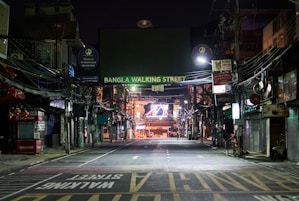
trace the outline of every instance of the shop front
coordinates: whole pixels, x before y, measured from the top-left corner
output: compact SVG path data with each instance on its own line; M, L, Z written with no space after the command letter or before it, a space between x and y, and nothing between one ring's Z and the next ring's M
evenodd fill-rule
M287 155L288 155L288 159L292 161L299 161L299 133L298 135L299 129L298 131L299 126L299 122L298 111L299 111L298 106L292 106L288 108L289 110L289 115L287 119L286 118L287 132L286 134L287 138L286 145L288 150Z
M244 149L250 152L255 152L262 153L270 157L270 152L272 147L276 146L282 133L285 134L286 130L285 119L288 115L288 109L285 105L281 104L271 104L269 105L264 105L256 106L257 110L253 113L245 114L245 124L244 145Z
M18 117L17 126L17 153L26 154L30 154L41 153L43 149L44 139L46 132L46 130L45 115L43 111L29 111L28 116L20 116Z
M267 150L266 149L266 135L265 130L266 120L262 118L262 113L257 111L256 112L247 114L245 116L245 123L244 127L245 131L243 138L243 149L250 152L257 152L266 154Z

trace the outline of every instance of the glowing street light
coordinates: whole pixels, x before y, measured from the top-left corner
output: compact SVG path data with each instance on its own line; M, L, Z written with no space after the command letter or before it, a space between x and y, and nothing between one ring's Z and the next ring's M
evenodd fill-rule
M152 27L152 22L150 20L146 19L141 19L143 20L140 20L137 22L137 26L140 28L148 28Z
M197 63L200 64L198 63L204 64L208 64L212 65L213 64L206 59L208 58L199 55L199 57L198 55L195 59L196 63Z
M200 44L196 46L195 46L192 51L191 55L193 62L196 66L199 66L205 64L212 64L209 61L212 59L213 55L212 51L210 47L204 44Z

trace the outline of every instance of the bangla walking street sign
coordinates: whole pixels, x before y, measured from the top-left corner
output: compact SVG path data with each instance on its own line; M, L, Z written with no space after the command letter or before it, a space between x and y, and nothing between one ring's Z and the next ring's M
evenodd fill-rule
M163 83L178 83L182 82L186 80L186 76L120 76L118 77L104 77L103 82L106 84L119 84L123 83L132 84L144 84Z

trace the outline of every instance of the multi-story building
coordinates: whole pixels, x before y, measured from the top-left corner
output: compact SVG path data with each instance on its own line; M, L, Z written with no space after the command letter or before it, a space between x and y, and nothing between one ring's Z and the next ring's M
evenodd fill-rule
M298 145L298 84L297 80L298 74L297 60L298 42L296 28L298 26L296 12L291 10L282 10L263 28L262 35L262 51L257 55L246 60L238 66L238 71L239 79L236 85L242 92L239 96L238 100L242 109L242 121L237 121L238 127L237 131L242 137L243 144L242 145L245 150L264 153L270 156L270 152L272 147L276 146L282 133L286 136L286 141L287 155L288 159L298 161L299 156L298 153L299 146Z
M71 136L69 143L73 145L76 144L76 140L73 127L75 122L72 116L65 118L66 114L65 110L69 104L72 95L75 90L70 86L70 81L77 66L77 55L79 50L83 47L83 43L80 41L78 23L72 14L73 6L69 3L55 3L51 4L25 4L25 16L23 19L11 20L8 41L8 47L7 58L1 64L1 91L7 96L2 96L1 113L4 118L1 121L2 126L5 130L2 136L2 148L3 152L17 152L21 153L41 151L43 147L50 146L66 145L67 135ZM4 99L10 95L10 89L23 94L22 96L16 96L12 99ZM5 73L8 68L10 73ZM23 150L22 147L28 147Z

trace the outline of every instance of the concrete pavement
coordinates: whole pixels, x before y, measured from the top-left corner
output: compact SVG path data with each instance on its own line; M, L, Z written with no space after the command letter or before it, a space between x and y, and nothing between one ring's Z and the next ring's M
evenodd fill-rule
M56 158L63 157L67 156L65 149L61 148L51 149L53 148L46 148L42 153L36 154L0 154L0 175L3 175L18 171L26 167L42 163ZM299 176L299 162L287 161L289 160L281 161L272 161L264 155L259 153L249 153L239 158L242 160L246 160L257 164L276 169L280 171L287 172L293 175ZM212 147L210 142L207 140L206 144L216 151L222 153L228 157L235 157L225 149L221 147ZM71 154L77 153L85 150L90 148L88 147L84 147L86 148L71 149Z

